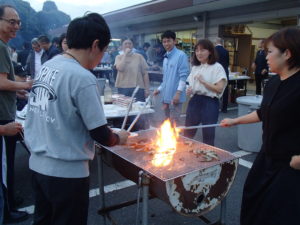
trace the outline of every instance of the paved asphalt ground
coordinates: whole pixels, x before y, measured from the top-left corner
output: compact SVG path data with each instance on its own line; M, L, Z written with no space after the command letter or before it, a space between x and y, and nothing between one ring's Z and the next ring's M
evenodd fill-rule
M218 127L216 131L215 146L234 153L247 154L241 158L237 174L234 182L227 196L227 209L226 213L227 225L239 225L239 214L243 187L245 180L253 161L256 157L256 153L250 152L245 152L238 148L237 143L237 127L227 128L222 128ZM29 156L22 146L18 145L15 165L16 181L16 194L25 199L20 208L29 212L30 216L28 220L17 224L22 225L29 225L32 223L33 201L31 185L31 174L28 165L28 160ZM106 189L106 204L109 205L124 201L136 199L137 195L137 186L128 181L120 175L112 168L105 166L104 171L104 178ZM207 224L196 218L186 217L182 216L174 212L168 204L158 199L153 199L149 201L149 225L163 225L167 224L176 225L202 225ZM100 225L104 224L101 216L97 215L97 209L99 208L100 200L97 189L98 185L97 172L97 161L96 158L91 162L90 190L91 188L88 225ZM119 225L135 225L136 205L134 205L112 212L111 215ZM162 118L162 112L159 105L158 99L155 105L156 114L152 115L151 121L153 125L157 124ZM233 117L237 116L237 105L231 103L228 113L220 113L219 121L226 117ZM220 207L216 207L215 209L205 215L212 221L218 218ZM202 141L201 131L199 130L195 138L197 140ZM251 94L254 92L250 90L247 94ZM37 137L43 133L37 133Z

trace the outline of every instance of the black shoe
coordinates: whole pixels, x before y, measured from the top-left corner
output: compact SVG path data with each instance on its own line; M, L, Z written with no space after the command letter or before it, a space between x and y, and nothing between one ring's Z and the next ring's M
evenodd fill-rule
M15 223L21 222L26 220L28 217L29 216L27 212L21 211L14 210L10 211L8 215L4 215L4 220L3 222L4 224Z

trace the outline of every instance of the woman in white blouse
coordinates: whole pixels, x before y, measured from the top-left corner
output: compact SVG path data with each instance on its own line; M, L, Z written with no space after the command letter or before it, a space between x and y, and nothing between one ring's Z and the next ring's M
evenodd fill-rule
M195 52L193 58L193 66L190 74L187 80L189 84L187 90L187 95L191 96L186 113L186 119L185 126L193 126L198 125L201 123L204 125L217 123L219 112L219 99L222 95L227 83L226 73L221 65L217 61L217 57L213 43L206 39L204 39L197 42L194 50ZM203 128L203 142L210 145L214 145L215 128ZM184 134L186 137L193 138L198 130L192 129L190 130L185 130Z

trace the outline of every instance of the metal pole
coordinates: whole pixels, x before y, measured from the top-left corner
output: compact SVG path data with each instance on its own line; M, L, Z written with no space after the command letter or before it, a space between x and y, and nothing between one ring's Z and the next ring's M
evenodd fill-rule
M143 198L142 216L142 225L148 225L148 207L149 189L150 179L148 174L144 173L142 178L142 182Z
M221 207L220 220L220 224L222 225L226 225L226 198L225 196L221 203Z
M100 209L104 209L106 207L105 204L105 196L104 187L103 170L102 152L102 150L100 146L96 146L95 144L96 151L98 164L98 174L99 186L99 190L100 196L99 194L100 205ZM106 215L103 215L103 221L104 225L106 225Z

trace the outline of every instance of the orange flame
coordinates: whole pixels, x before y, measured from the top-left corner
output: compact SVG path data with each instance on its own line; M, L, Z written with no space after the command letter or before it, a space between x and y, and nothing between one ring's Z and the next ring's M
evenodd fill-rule
M153 159L152 160L152 164L157 167L162 167L166 166L170 164L173 158L174 153L176 152L177 138L178 138L180 129L171 127L171 123L170 120L166 120L162 125L160 129L160 130L157 131L156 152Z

